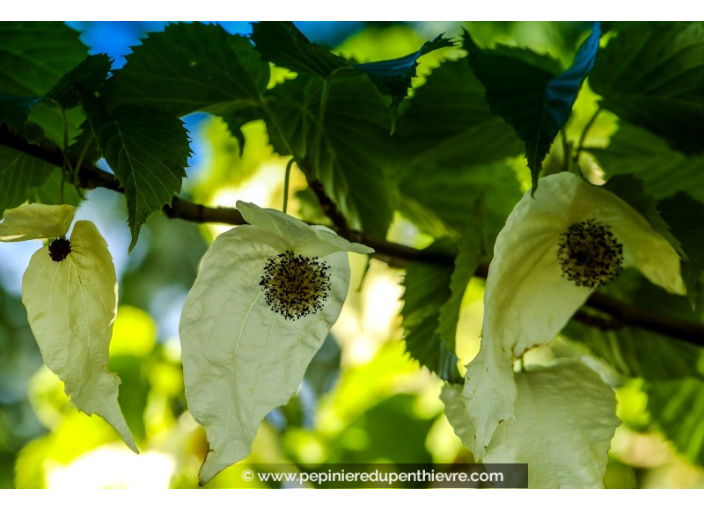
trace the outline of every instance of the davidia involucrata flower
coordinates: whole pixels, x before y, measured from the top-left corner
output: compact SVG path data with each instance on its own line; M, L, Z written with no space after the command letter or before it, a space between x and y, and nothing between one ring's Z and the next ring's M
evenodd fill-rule
M680 273L680 256L667 240L655 231L644 217L617 196L570 173L561 173L542 178L534 198L529 191L515 207L496 241L494 257L489 270L484 298L484 313L481 350L467 368L463 394L467 414L473 429L473 444L469 445L478 461L483 458L499 424L513 418L517 391L512 362L529 349L550 342L595 289L615 279L623 268L634 266L650 281L672 293L685 294L685 288Z
M288 401L301 383L305 370L338 317L348 291L350 270L347 252L372 253L368 247L346 241L325 227L308 225L276 210L259 208L253 204L238 202L237 207L249 225L238 226L217 237L204 257L199 274L184 304L180 324L180 335L186 396L191 414L206 430L210 450L198 476L204 485L223 469L243 459L249 454L260 422L269 412Z
M0 226L0 241L11 242L38 239L53 239L50 243L35 252L24 275L22 285L22 300L27 310L29 323L45 363L65 384L65 391L77 408L87 414L98 414L113 426L132 450L138 451L118 404L119 377L107 370L110 340L117 309L117 282L114 264L106 243L94 224L89 221L77 221L70 237L66 237L75 213L75 207L65 205L29 204L5 211L4 219Z

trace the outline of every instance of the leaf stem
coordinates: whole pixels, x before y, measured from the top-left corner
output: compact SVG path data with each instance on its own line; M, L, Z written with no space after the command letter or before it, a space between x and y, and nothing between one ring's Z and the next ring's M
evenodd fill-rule
M576 163L578 163L581 152L586 148L584 145L587 135L589 131L592 127L602 110L600 105L587 123L580 137L579 142L574 155L573 160Z
M292 166L295 161L293 157L287 162L285 173L283 203L282 212L286 214L287 212L288 201L290 180L290 175Z

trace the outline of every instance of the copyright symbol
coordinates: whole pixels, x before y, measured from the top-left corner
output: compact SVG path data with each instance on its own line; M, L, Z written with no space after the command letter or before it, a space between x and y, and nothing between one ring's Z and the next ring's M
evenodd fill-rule
M243 471L241 476L244 481L252 481L254 477L254 474L252 470L251 470L248 469Z

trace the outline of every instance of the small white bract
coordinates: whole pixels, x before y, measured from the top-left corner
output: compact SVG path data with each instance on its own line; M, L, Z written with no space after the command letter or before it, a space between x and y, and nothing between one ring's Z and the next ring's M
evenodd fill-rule
M338 317L348 291L350 270L347 252L372 253L370 248L346 241L325 227L308 225L276 210L259 208L253 204L238 202L237 207L249 224L235 228L217 237L205 255L199 274L185 302L181 316L180 329L186 396L191 414L206 430L210 449L199 475L201 484L207 483L221 470L245 458L249 453L260 422L273 409L288 402L301 383L306 369Z
M512 418L516 391L512 362L529 349L549 343L596 288L615 279L623 267L635 267L652 282L672 293L684 294L685 290L680 271L680 256L667 240L657 233L643 216L611 192L590 184L574 174L560 173L542 179L534 197L528 192L515 207L496 241L494 257L490 267L485 291L482 342L479 354L468 364L463 395L467 412L474 429L473 451L477 460L481 460L498 424Z

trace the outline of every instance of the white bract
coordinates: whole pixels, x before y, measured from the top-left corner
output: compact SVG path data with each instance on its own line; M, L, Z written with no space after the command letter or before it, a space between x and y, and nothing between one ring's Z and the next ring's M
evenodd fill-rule
M513 372L513 361L529 349L550 342L595 289L618 275L621 267L635 266L652 282L672 293L685 294L685 289L680 273L680 258L675 249L632 207L609 191L590 184L574 174L560 173L542 179L534 197L528 191L516 206L496 240L494 257L489 269L484 300L482 343L479 354L467 367L464 392L465 406L474 431L473 454L481 461L498 425L513 417L517 390Z
M275 408L288 402L302 381L306 368L338 317L348 291L350 270L347 252L372 253L371 249L342 239L326 227L312 226L273 209L262 209L252 204L238 202L237 207L250 225L243 225L218 236L204 257L200 271L183 307L180 324L180 335L186 396L191 414L206 430L210 449L199 475L201 484L207 483L223 469L243 459L248 455L261 420Z
M15 241L46 238L57 238L48 245L35 252L24 275L22 285L22 300L27 310L29 323L46 364L65 384L65 390L78 409L88 414L98 414L113 426L132 450L138 451L118 404L119 377L107 370L110 341L117 308L117 281L114 265L106 243L94 224L89 221L79 221L75 224L70 240L65 239L75 212L75 207L65 205L57 206L30 204L6 211L0 229L0 241Z

